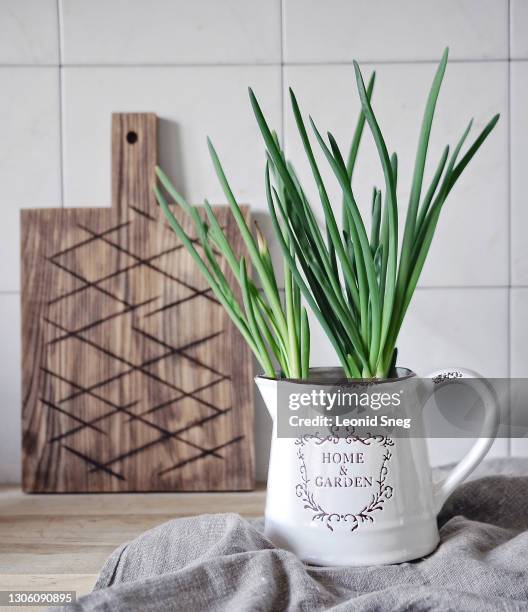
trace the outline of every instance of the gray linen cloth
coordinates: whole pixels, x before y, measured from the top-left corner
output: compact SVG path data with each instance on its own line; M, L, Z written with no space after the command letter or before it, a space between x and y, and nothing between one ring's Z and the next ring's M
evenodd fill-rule
M174 520L154 528L116 550L105 563L93 592L62 610L94 612L237 611L317 610L390 612L403 610L480 611L528 611L528 459L487 460L447 501L439 517L441 543L437 550L424 559L397 565L343 568L306 566L290 552L276 548L262 533L262 520L246 521L236 514L211 514Z

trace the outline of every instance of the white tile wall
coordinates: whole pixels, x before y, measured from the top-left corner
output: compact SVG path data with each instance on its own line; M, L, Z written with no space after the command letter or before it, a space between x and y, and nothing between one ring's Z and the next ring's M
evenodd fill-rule
M20 480L21 434L21 403L20 380L20 346L19 333L20 325L20 300L18 294L1 294L0 299L0 335L1 339L0 360L0 376L1 402L0 411L2 422L0 437L0 482L16 483Z
M528 225L528 193L526 189L526 170L528 163L528 156L526 150L526 144L528 136L528 115L527 111L528 89L528 61L516 61L511 63L511 178L512 248L512 284L517 285L528 285L528 243L526 233ZM528 23L525 31L528 32Z
M22 207L52 207L61 206L60 172L59 101L59 68L41 68L31 67L17 68L0 66L0 129L1 137L0 160L0 200L3 212L0 227L0 291L18 291L20 286L19 273L19 212Z
M528 288L513 288L511 295L511 374L512 378L528 378ZM512 410L515 411L512 419L516 423L524 423L528 410L528 406L517 396L512 397ZM517 455L528 456L528 438L513 438L511 441L511 449L513 454Z
M63 73L63 134L64 148L65 206L108 206L110 202L110 149L109 136L111 113L117 109L124 112L156 111L162 121L160 128L160 162L190 201L202 202L205 196L212 202L225 200L210 160L205 136L211 137L221 159L224 169L240 201L250 203L258 210L265 208L264 177L263 171L265 159L258 129L250 107L247 90L249 84L261 95L264 109L273 124L281 134L281 85L280 66L226 66L200 67L128 67L116 68L98 67L64 68Z
M57 0L1 0L0 5L0 61L2 65L10 64L15 65L57 65L59 60L58 23Z
M397 0L332 0L325 2L314 0L284 0L284 39L285 61L295 63L320 63L362 61L419 61L436 59L443 48L448 45L452 48L454 59L506 59L508 55L508 0Z
M280 0L224 0L220 2L213 0L104 0L60 0L63 25L62 35L64 64L136 65L167 64L210 64L233 63L245 64L280 63L281 58L280 47Z
M358 107L350 60L359 58L366 72L374 68L379 72L374 105L387 138L400 155L400 201L404 206L424 103L437 59L447 44L452 54L439 104L430 147L433 164L444 141L452 143L473 115L478 129L494 112L501 112L501 122L448 199L419 289L399 341L402 361L422 372L456 363L492 376L525 375L527 366L528 252L523 231L528 222L524 180L526 159L528 82L524 60L528 60L528 13L526 0L333 0L324 3L313 0L230 0L220 3L209 0L112 0L4 0L0 1L0 127L0 173L2 216L0 227L0 400L4 426L0 434L0 480L18 480L20 411L18 309L18 216L20 207L63 205L74 206L106 206L110 204L110 113L114 111L154 111L161 117L161 162L190 200L224 201L207 155L205 135L212 135L239 199L251 204L265 229L269 226L263 195L262 168L263 148L248 104L246 86L251 84L302 174L306 172L288 107L287 84L293 84L305 111L312 113L322 129L331 128L345 148ZM257 400L257 477L265 478L270 422ZM464 452L462 441L432 443L433 462L453 460ZM313 364L331 364L334 358L327 342L314 325ZM358 173L372 178L378 163L367 132ZM498 441L493 453L528 453L527 444ZM356 191L364 206L370 187L358 174Z
M435 289L418 289L409 308L408 315L403 324L399 344L399 357L401 362L417 368L420 375L425 375L439 369L462 367L473 369L487 377L508 377L508 290L500 288L477 288Z
M513 288L511 295L511 328L512 332L511 345L511 377L528 378L528 317L526 316L528 312L528 288Z
M510 36L510 51L512 59L528 59L528 40L527 36L528 26L528 3L524 0L511 0L510 10L511 14L510 23L511 21Z

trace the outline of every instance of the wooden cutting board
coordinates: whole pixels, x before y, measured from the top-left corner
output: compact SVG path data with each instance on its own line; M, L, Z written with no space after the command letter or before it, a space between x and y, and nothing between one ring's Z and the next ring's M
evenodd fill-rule
M44 209L21 211L22 258L22 361L23 489L28 492L76 492L244 490L254 488L252 361L250 351L207 286L187 252L165 222L152 194L157 153L157 117L152 114L117 114L112 116L112 208ZM219 207L214 211L237 251L244 249L228 207ZM193 235L189 221L179 216L186 230Z

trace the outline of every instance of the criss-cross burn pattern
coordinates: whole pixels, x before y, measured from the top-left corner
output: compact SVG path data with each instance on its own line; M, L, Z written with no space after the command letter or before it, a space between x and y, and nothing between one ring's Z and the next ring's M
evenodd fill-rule
M224 460L223 450L242 441L245 436L233 435L219 443L215 441L209 445L195 442L189 434L215 420L224 418L232 410L231 406L221 407L203 397L202 392L213 388L230 379L229 375L196 355L192 350L202 347L225 333L222 328L179 345L174 345L140 324L192 300L207 300L214 309L220 305L209 289L200 288L163 269L161 259L182 249L182 244L176 244L148 256L141 256L133 251L121 238L136 223L159 223L158 219L140 209L129 207L135 214L127 221L115 224L103 231L96 231L87 224L76 224L82 238L74 244L51 254L47 259L57 272L72 277L72 287L47 301L42 320L46 333L48 350L60 348L60 344L70 341L80 342L83 347L115 365L117 371L109 372L89 385L62 371L53 371L48 364L44 350L40 370L48 382L40 399L42 406L60 419L66 417L71 421L62 421L59 433L52 433L47 442L52 445L60 445L61 450L83 462L88 473L102 472L121 481L127 481L127 461L149 451L159 445L171 444L175 446L170 456L182 459L158 467L152 477L161 478L194 462L210 457L220 461ZM143 427L151 434L142 442L125 449L116 447L106 460L75 445L76 434L88 429L101 440L108 440L112 421L121 417L120 427ZM163 303L163 296L154 296L136 303L130 298L131 292L126 290L122 296L111 287L111 281L124 278L124 286L131 282L129 273L140 268L162 275L165 284L174 283L186 292L181 298ZM96 243L117 253L116 261L124 260L129 262L92 280L73 266L66 265L65 258L77 255L80 248ZM104 344L94 331L132 314L129 332L140 340L149 350L149 354L137 362ZM76 327L67 327L51 310L57 305L68 304L68 300L79 300L89 292L96 293L106 302L116 306L117 310L103 315L98 309L94 319ZM140 375L169 394L169 399L146 405L143 396L121 403L107 392L115 383L124 382L132 375ZM171 368L151 368L176 357L195 371L206 373L210 380L189 390L163 375ZM168 427L166 418L161 425L157 417L167 411L177 412L184 401L196 405L198 416L175 428ZM76 414L74 400L85 399L84 405L98 407L93 416ZM178 453L178 447L185 448L185 453ZM192 321L185 320L185 325L192 325Z

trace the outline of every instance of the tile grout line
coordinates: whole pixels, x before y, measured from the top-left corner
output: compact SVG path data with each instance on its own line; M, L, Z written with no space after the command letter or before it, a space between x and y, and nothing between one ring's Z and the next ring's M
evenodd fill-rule
M493 290L500 291L510 289L506 286L500 285L483 285L481 286L426 286L422 287L420 286L416 287L416 291L458 291L456 290L464 291L473 290L477 291L482 290ZM15 295L20 294L20 290L0 290L0 295ZM520 286L511 287L511 290L528 289L528 285L518 285ZM279 286L279 291L284 291L284 286ZM258 290L262 289L259 285ZM100 207L104 209L108 207Z
M512 121L511 68L511 0L508 0L507 11L507 26L508 54L507 77L507 97L508 119L507 140L508 144L507 155L508 180L507 185L508 210L507 229L508 255L508 281L507 304L506 319L507 317L507 372L510 379L512 375L512 314L511 310L512 306L512 186L511 151ZM507 456L512 457L512 441L511 436L507 438ZM511 395L508 399L508 413L511 429L512 412Z
M10 69L14 68L21 69L30 69L53 68L57 68L60 64L56 62L51 63L34 63L30 64L10 63L0 63L0 70L5 69Z
M415 290L505 290L509 290L509 285L502 285L499 284L495 285L431 285L418 285Z
M59 153L60 175L60 190L61 208L64 208L65 179L64 156L64 137L63 114L63 99L62 68L62 59L63 52L62 35L63 25L62 21L61 0L56 0L58 32L58 50L59 54L58 75L59 101Z
M502 292L510 290L507 285L482 285L470 286L466 285L464 286L417 286L415 291L481 291L483 290L488 291L500 291ZM527 289L528 286L517 286L512 289ZM279 285L279 290L283 291L284 287ZM263 289L259 284L258 289Z
M209 68L263 67L280 66L304 67L315 66L353 66L352 61L345 60L341 61L331 60L327 61L279 62L272 61L268 62L196 62L138 63L65 63L61 61L57 63L28 64L14 63L0 63L0 70L4 68L51 68L55 67L83 69L126 68ZM422 64L437 65L437 59L403 59L401 60L360 60L361 65L418 65ZM469 64L474 63L478 64L497 63L528 63L528 58L506 58L484 58L480 59L466 58L449 60L450 64Z

